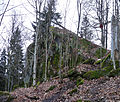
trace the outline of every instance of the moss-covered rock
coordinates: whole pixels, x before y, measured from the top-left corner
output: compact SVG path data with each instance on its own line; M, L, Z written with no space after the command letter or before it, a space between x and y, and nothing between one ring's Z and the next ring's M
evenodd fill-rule
M95 63L94 61L94 66L96 64L97 65L101 64L103 60L104 59L98 59Z
M94 79L95 79L99 78L103 76L107 76L113 68L114 67L107 66L109 67L106 67L102 69L91 71L86 72L83 76L85 78L89 80Z
M76 82L78 88L79 85L82 85L84 82L84 78L83 80L80 76L77 80L77 84Z
M95 52L95 54L94 54L97 58L101 58L102 57L106 54L107 50L103 48L98 48Z
M101 66L102 68L108 66L108 65L112 65L111 56L110 52L103 60L102 58Z
M110 71L109 75L107 76L111 77L120 76L120 68L119 68L115 70L114 69Z
M82 63L85 64L94 64L95 60L91 58L90 58L86 60Z
M80 77L80 73L77 71L73 69L70 69L68 72L67 76L66 77L70 78L72 80L76 79L79 75Z
M100 77L101 75L101 71L100 70L96 70L94 71L89 71L83 75L84 78L89 80L94 79L96 79Z

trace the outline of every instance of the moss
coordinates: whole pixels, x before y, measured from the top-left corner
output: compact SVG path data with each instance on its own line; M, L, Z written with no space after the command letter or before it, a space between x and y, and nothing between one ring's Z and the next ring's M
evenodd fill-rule
M77 88L74 88L73 90L68 93L72 96L72 94L77 92Z
M113 68L114 67L109 66L107 67L105 67L105 68L93 71L89 71L84 74L83 77L89 80L94 79L95 79L99 78L103 76L107 76Z
M110 71L109 75L107 76L111 77L120 76L120 68L119 68L115 70L114 69Z
M77 88L80 84L81 86L84 82L84 81L81 77L77 79Z
M54 67L58 67L59 61L59 54L55 54L54 56L53 65Z
M82 100L80 99L75 102L82 102Z
M92 48L91 43L91 42L85 39L81 39L79 43L80 43L79 47L80 46L79 48L84 50L84 51L89 53L90 52L89 48L90 50Z
M95 60L90 58L86 60L82 63L85 64L94 64Z
M38 87L40 85L40 81L38 81L37 84Z
M0 92L0 96L7 95L9 95L9 92L1 91Z
M100 77L102 75L100 73L102 72L100 70L96 70L94 71L89 71L84 74L83 77L89 80L94 79L96 79Z
M85 57L82 55L80 54L78 55L77 64L81 63L85 61Z
M101 65L102 68L111 64L112 64L110 59L111 55L112 54L109 54L102 60Z
M68 73L67 77L68 77L72 80L76 79L79 75L80 77L80 73L75 70L72 69L68 71Z
M80 99L75 102L92 102L88 100L84 100L84 101Z
M51 87L47 90L45 91L48 92L54 89L55 87L56 89L56 85L52 85L54 86L49 86Z
M103 48L98 48L95 53L95 55L97 58L101 58L102 57L106 54L107 50Z
M94 61L94 65L97 64L97 65L101 63L102 63L103 59L101 59L97 60L95 63Z
M19 85L14 85L13 87L13 91L18 88L19 88Z

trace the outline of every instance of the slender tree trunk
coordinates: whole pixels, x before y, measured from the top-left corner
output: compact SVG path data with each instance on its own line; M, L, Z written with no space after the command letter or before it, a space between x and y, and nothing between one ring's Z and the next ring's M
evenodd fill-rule
M62 41L59 46L60 51L60 55L59 66L59 76L61 82L61 70L62 58L62 43L61 45ZM63 36L63 35L62 34L62 36Z
M46 42L45 40L46 48L46 57L45 70L45 82L47 79L47 71L48 59L48 51L47 47L49 46L47 46L48 38L47 36L49 35L46 35Z
M37 49L38 35L39 29L39 25L37 25L36 30L35 42L34 55L34 59L33 72L33 86L37 85L36 84L36 74L37 60ZM36 7L36 22L38 22L39 23L37 19L38 15L37 10L38 10L37 5L37 1L35 1Z
M78 17L78 23L77 27L78 25L77 30L77 34L76 47L76 54L75 65L77 65L78 55L78 42L79 38L78 40L79 36L80 28L81 16L81 2L78 0L77 1L77 5Z

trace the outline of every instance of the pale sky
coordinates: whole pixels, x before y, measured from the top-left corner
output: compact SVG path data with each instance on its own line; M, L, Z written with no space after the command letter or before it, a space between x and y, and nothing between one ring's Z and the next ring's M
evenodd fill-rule
M11 25L11 14L15 11L16 11L17 14L21 14L22 16L21 20L25 22L22 24L26 27L31 29L32 28L31 24L34 20L35 22L35 14L34 9L30 6L28 2L27 3L27 0L11 0L8 8L9 9L16 6L19 6L15 8L15 10L14 9L7 12L6 13L2 23L2 26L0 26L0 40L1 38L0 42L0 46L2 45L6 46L7 44L7 40L9 36L7 35L6 34L6 33L10 33L10 29L9 29ZM78 0L58 0L56 7L57 7L57 11L60 13L63 18L62 20L63 24L62 25L66 27L68 29L74 32L76 32L77 28L77 14L76 1ZM26 47L32 42L26 42L28 43L24 43L24 47ZM25 38L31 38L31 35L33 34L28 34L24 35L28 37ZM66 19L65 19L64 18L65 14L66 11L66 13ZM3 9L4 10L4 7L1 7L0 9ZM4 0L4 2L7 1L9 0ZM30 39L25 39L26 41ZM3 12L3 11L0 11L0 13ZM33 0L29 0L28 1L32 1ZM64 24L64 20L65 20L65 22ZM4 44L2 43L5 42ZM65 8L66 10L65 12Z

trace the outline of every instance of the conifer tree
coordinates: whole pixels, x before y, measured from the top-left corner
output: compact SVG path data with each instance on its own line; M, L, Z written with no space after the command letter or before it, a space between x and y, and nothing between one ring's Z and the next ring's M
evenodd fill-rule
M6 72L6 50L4 48L1 54L0 65L0 90L3 90L1 91L6 90L6 86L5 88L6 84L5 81L6 83L6 74L5 76Z
M92 40L93 36L92 30L90 30L90 25L88 17L85 15L83 18L81 30L81 37L87 39L88 40Z
M10 68L12 72L11 75L12 73L12 79L15 79L13 81L13 85L20 85L22 80L20 80L24 78L22 76L23 72L24 68L23 70L24 66L23 65L23 56L22 47L21 32L19 28L19 27L18 25L15 29L14 27L13 33L10 40L10 56L9 56L11 60L10 61Z

